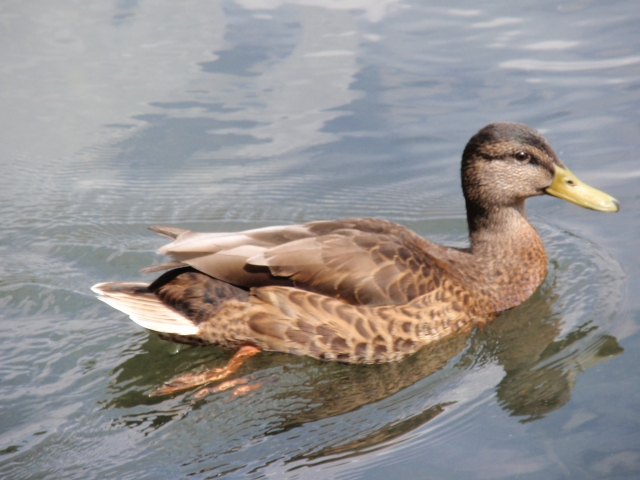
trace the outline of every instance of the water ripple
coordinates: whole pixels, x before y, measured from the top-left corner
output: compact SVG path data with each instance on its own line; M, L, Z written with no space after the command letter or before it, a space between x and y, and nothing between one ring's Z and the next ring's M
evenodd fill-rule
M603 60L571 61L551 61L531 59L520 59L507 61L499 63L499 67L507 69L516 69L528 71L570 72L579 71L610 69L633 65L640 63L640 56L628 56L630 57L615 58Z

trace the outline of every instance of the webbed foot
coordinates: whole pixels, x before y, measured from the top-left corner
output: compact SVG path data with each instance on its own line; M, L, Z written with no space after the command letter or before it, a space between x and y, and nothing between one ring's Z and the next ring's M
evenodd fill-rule
M150 396L168 395L180 391L189 389L201 385L223 379L236 371L242 364L247 359L260 352L259 348L252 346L243 346L234 354L225 367L219 368L215 368L200 374L187 374L177 377L151 393ZM234 381L225 382L217 387L221 391L238 385L231 383ZM228 383L231 384L224 389L223 385ZM210 392L210 389L203 389L202 391Z

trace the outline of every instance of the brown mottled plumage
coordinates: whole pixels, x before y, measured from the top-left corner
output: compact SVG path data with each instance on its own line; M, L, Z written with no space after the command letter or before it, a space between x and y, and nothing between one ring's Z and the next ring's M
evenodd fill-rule
M461 173L468 220L470 247L461 249L432 244L404 227L389 221L365 218L315 222L234 233L197 233L173 227L151 227L155 231L174 240L157 251L174 259L171 263L152 267L146 271L170 270L151 284L125 283L103 283L92 287L100 299L130 315L133 320L166 338L185 343L213 345L234 349L244 346L310 356L325 360L358 363L376 363L400 360L431 342L481 323L527 299L545 278L547 261L542 241L525 216L524 199L548 193L592 209L617 212L616 200L583 184L573 177L540 134L523 124L495 123L480 130L468 143L463 153Z

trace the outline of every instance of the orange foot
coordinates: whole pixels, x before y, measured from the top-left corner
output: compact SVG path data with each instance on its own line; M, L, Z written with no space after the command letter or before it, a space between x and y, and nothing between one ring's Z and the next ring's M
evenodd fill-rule
M260 382L248 385L249 378L243 377L241 378L225 381L213 387L205 387L199 390L194 394L194 398L199 399L204 398L210 394L221 392L234 388L231 395L238 396L244 395L247 393L260 387L261 383Z
M236 352L225 367L213 369L200 374L185 374L174 379L150 394L150 396L157 396L170 394L215 381L225 378L236 371L246 359L251 357L260 352L259 348L251 346L243 346Z

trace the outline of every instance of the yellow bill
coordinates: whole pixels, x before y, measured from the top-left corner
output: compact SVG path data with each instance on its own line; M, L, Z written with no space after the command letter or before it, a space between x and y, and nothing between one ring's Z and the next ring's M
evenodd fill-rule
M552 185L546 189L546 193L573 203L582 207L604 212L617 212L619 209L619 202L613 197L582 182L567 169L555 165L555 175Z

